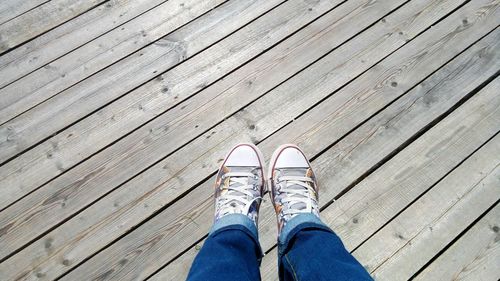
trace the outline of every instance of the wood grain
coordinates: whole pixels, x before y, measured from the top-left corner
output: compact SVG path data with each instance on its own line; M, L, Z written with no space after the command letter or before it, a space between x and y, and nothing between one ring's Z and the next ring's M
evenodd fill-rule
M150 1L140 0L135 1L123 0L115 0L108 3L104 3L71 20L70 20L16 48L5 54L0 57L0 89L16 80L85 44L101 36L116 27L122 25L128 21L140 15L145 11L163 2L165 0L154 0Z
M11 62L0 69L0 76L7 82L20 78L4 88L0 92L3 97L0 113L0 124L4 123L86 78L139 50L145 53L155 51L153 47L146 47L171 32L219 5L224 0L207 0L203 1L187 0L167 1L162 4L160 0L153 1L129 1L111 2L113 6L98 7L93 15L85 15L84 19L88 22L78 19L80 29L71 31L64 36L47 43L51 45L64 46L53 51L46 50L51 46L44 46L39 52L32 50L28 56L24 56ZM78 36L77 42L87 42L65 55L64 51L70 46L75 46L76 42L68 43ZM49 57L57 59L45 64L40 68L45 53L50 53ZM89 30L99 30L106 33L88 42L90 36L95 36L98 32ZM37 56L35 60L28 57ZM71 21L68 25L75 25Z
M485 280L498 280L500 277L500 273L498 269L498 261L500 261L499 233L500 221L500 208L498 204L490 211L458 240L454 243L422 272L416 276L415 280Z
M105 2L105 0L52 0L43 4L36 9L33 9L15 18L0 25L0 53L5 52L16 46L49 30L66 21L71 19L101 3Z
M47 0L27 0L23 1L9 0L5 0L0 3L0 25L38 6L49 1Z
M430 190L353 252L375 278L381 280L394 280L409 279L414 274L470 224L475 220L500 198L500 162L495 155L500 154L500 135L494 138Z

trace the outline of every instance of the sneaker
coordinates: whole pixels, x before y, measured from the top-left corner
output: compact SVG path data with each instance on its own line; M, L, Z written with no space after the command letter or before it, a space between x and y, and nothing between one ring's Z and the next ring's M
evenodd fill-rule
M263 158L259 149L254 144L239 144L233 147L224 160L220 168L216 177L215 190L215 222L227 215L232 214L242 214L248 216L257 226L258 212L265 190L265 179L262 166Z
M279 147L273 154L268 171L270 176L269 183L271 187L271 191L270 195L276 212L278 225L278 235L289 220L300 214L315 214L319 219L318 194L318 187L316 179L309 162L302 151L295 145L287 144Z

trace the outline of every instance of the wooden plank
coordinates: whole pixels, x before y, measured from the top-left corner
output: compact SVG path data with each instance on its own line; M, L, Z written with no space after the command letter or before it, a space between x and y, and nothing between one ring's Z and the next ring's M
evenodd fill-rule
M470 224L479 217L500 198L500 160L495 156L500 154L500 134L492 140L470 158L410 206L393 220L355 250L354 254L373 275L377 280L396 280L409 279L414 274Z
M274 43L289 32L287 25L295 26L309 19L309 10L305 19L288 21L287 17L293 17L293 13L302 13L310 5L316 6L318 13L332 8L333 2L316 2L311 5L298 1L289 5L282 5L269 16L286 24L282 26L278 25L276 30L267 24L265 17L246 28L250 35L261 27L265 29L270 28L276 32L264 43L258 35L248 36L237 33L227 44L213 46L207 56L203 55L192 59L174 69L160 78L128 95L34 149L3 166L0 172L0 180L5 187L1 207L5 206L33 190L48 180L68 169L124 134L162 113L166 107L179 102L183 96L187 97L201 85L193 82L196 77L203 85L207 79L216 79L251 55L255 55L263 48ZM165 140L172 144L164 154L155 153L154 157L140 158L150 165L190 140L238 109L229 107L225 103L217 106L223 110L211 115L212 119L206 119L207 101L216 98L211 104L216 104L221 100L220 89L226 90L234 86L234 90L228 91L225 97L235 95L246 96L236 92L236 88L245 90L248 94L248 84L241 84L240 80L249 75L259 76L255 69L247 68L223 83L188 104L170 111L165 117L158 118L155 122L141 129L134 137L130 137L120 145L115 145L109 153L116 155L131 153L132 146L139 152L145 148L136 147L138 136L165 149ZM309 51L287 71L278 79L285 79L320 55ZM245 15L249 18L265 6L246 7L243 0L244 9L248 14L232 11L229 21L234 25L242 23ZM284 65L288 62L260 60L252 66L264 69L271 68L276 64ZM180 118L188 119L189 115L201 118L206 125L196 127L185 121L177 125ZM311 28L300 37L290 41L288 47L307 38L313 38L318 31ZM259 45L246 49L241 47L246 43L241 38L246 38ZM274 60L277 56L299 54L292 49L281 53L273 52ZM220 24L220 19L214 18L216 26L222 28L229 28L230 24ZM165 81L170 81L175 85L165 94ZM229 53L236 59L231 61L218 59ZM98 162L109 162L110 154L100 156ZM126 178L120 178L131 173L117 173L115 178L123 182ZM165 124L178 127L177 131L164 129ZM95 170L98 165L95 163L84 168ZM193 35L189 26L182 34ZM331 43L325 42L321 47L328 50ZM212 60L207 58L209 54L218 55ZM269 80L273 84L265 86L270 89L275 85L273 80ZM219 32L218 28L211 28L209 32ZM248 96L245 100L251 101L256 96ZM239 97L234 97L233 102L240 103ZM136 174L139 169L137 165L132 171ZM202 68L195 67L199 64L206 65ZM91 171L80 172L82 176ZM208 25L203 20L199 25ZM280 12L288 16L280 17ZM348 35L354 31L345 31ZM71 181L76 179L73 174ZM116 158L117 163L122 162ZM69 157L70 154L77 158Z
M49 1L50 0L27 0L23 1L9 0L5 0L0 3L0 25L38 6Z
M51 29L68 20L69 20L106 1L107 0L89 0L85 1L79 0L52 0L15 18L0 25L0 53L3 53L30 39L35 37L46 31Z
M112 278L119 278L136 274L147 274L168 260L165 256L171 256L172 250L187 246L192 238L199 233L201 228L206 231L209 226L213 212L203 212L202 209L213 211L213 200L209 194L201 204L192 204L193 201L184 201L193 198L184 197L160 214L145 223L122 239L100 252L68 274L61 280L71 280L79 276L89 276L93 278L100 278L111 272ZM417 146L417 152L430 152L429 159L414 175L416 177L407 177L404 182L400 181L398 185L389 184L398 194L400 186L415 190L416 182L422 183L422 187L431 181L418 181L423 178L422 173L433 174L425 168L432 168L438 178L443 171L453 168L442 164L438 168L431 164L435 161L444 162L449 161L450 166L456 165L448 154L458 147L462 150L455 153L463 157L461 151L467 153L482 144L483 138L488 138L497 131L497 125L500 120L500 101L491 90L487 95L482 95L470 102L471 106L465 107L460 124L453 118L447 120L453 124L452 129L443 132L442 127L438 134L446 136L438 140L433 138L431 143L439 146L440 151L436 151L436 147L425 143L427 149ZM362 188L364 192L370 193L364 197L370 199L374 185L378 188L383 179L376 177L376 182L370 182L368 190ZM403 160L414 165L414 161L408 161L409 157L403 153ZM191 207L191 212L185 213L179 213L178 211ZM410 158L421 160L418 156L411 151ZM331 225L333 216L326 216L326 221ZM394 173L394 167L387 165L390 169L383 169ZM212 192L210 188L203 186L206 193ZM447 139L450 141L449 146L442 145ZM371 217L379 214L373 213L365 214ZM401 167L409 168L401 163L397 163ZM369 201L363 201L363 206L366 206ZM340 206L350 206L354 204L345 205L341 202ZM337 217L335 223L343 219ZM389 208L384 211L398 210ZM352 198L358 200L363 197ZM378 220L385 220L384 216ZM445 149L449 147L452 151ZM400 199L402 205L404 200ZM182 208L178 203L183 204ZM382 193L384 188L380 188Z
M494 280L499 280L500 276L500 272L498 268L498 264L500 260L499 234L500 220L500 206L497 205L490 211L458 240L454 243L442 254L420 273L416 276L414 280Z
M496 96L496 88L500 82L498 78L430 130L411 144L350 190L322 212L322 219L328 225L342 238L344 244L348 250L353 250L362 243L421 194L431 187L470 154L498 132L498 123L500 119L500 100ZM262 273L266 280L277 276L276 270L272 263L271 257L277 257L274 249L263 262ZM324 176L322 188L336 184L335 180ZM320 157L333 157L327 153ZM496 141L492 146L498 150Z
M71 86L131 54L141 49L145 53L155 48L143 48L156 41L162 37L219 5L226 0L206 0L202 1L190 0L184 0L168 1L121 25L116 27L117 18L122 18L130 10L135 10L128 17L133 16L160 3L160 0L154 1L139 2L122 1L120 6L113 5L111 8L96 9L101 12L99 20L93 21L90 25L71 32L71 36L64 37L64 39L72 39L76 36L86 39L87 29L93 28L98 30L115 26L113 30L80 47L32 72L33 66L32 60L25 56L23 61L15 60L0 70L0 76L5 76L5 81L11 81L25 74L30 73L0 90L0 95L4 96L0 112L0 123L4 123L34 106L54 96ZM231 2L236 11L242 6L241 1ZM62 48L56 48L57 52L51 52L51 57L61 53ZM35 66L40 65L39 58L34 61ZM58 40L58 44L66 44L66 41ZM246 1L247 6L253 2ZM88 20L92 17L84 17ZM217 40L214 36L211 40ZM53 46L56 42L50 42ZM36 55L31 52L30 56Z
M232 144L225 141L226 138L231 137L237 132L241 132L241 125L248 126L248 124L244 125L238 118L231 118L232 122L227 122L225 126L218 129L218 135L211 132L198 139L196 143L185 148L187 149L175 154L176 156L171 157L160 163L153 168L149 170L149 172L140 176L141 185L141 189L137 189L136 186L137 182L135 180L126 184L126 186L120 188L120 193L117 192L116 199L106 199L115 202L120 202L119 206L126 205L130 205L120 210L128 212L128 222L132 222L130 214L133 210L128 207L135 208L139 208L138 216L147 216L150 210L156 210L167 203L175 197L175 194L180 194L186 190L190 185L201 179L208 173L214 169L217 164L211 160L220 158L220 152L225 151L228 147L221 149L217 147L211 147L207 149L204 145L209 144L216 146L218 145L227 146ZM101 201L102 205L94 210L100 209L99 210L98 214L94 215L83 214L82 217L89 217L80 219L75 225L70 227L64 231L64 235L68 235L68 230L71 231L82 232L82 225L81 221L98 220L106 216L107 211L103 211L110 208L109 204L105 201ZM356 48L356 46L364 46L364 48L372 48L373 45L369 39L372 33L365 33L369 36L360 36L358 41L352 42L352 45L348 45L337 54L339 58L343 58L348 60L355 58L349 58L346 54ZM113 235L113 232L109 233L105 229L100 229L99 232L108 233L104 236L100 236L100 234L92 233L82 233L78 241L83 243L84 239L90 244L81 248L87 251L91 251L95 247L99 245L99 243L91 242L85 239L89 238L92 239L96 238L102 243L108 239ZM58 216L60 212L64 212L66 208L71 208L74 192L66 192L64 193L70 195L65 198L65 208L46 217L44 215L44 224L47 224L47 219L52 219L53 215ZM269 104L267 100L264 100L260 103L252 108L252 112L258 112L259 108L262 108L263 112L268 112L275 113L276 111L270 110L269 105L265 106L265 104ZM146 210L142 209L143 204L136 201L137 197L143 196L147 188L151 188L151 191L146 198L149 202L144 204L149 208ZM116 174L113 172L111 173L103 173L106 183L95 185L96 189L102 192L102 189L110 186L108 174ZM47 209L50 211L51 207L42 206L38 213L33 213L26 220L20 219L19 221L34 220L41 213L46 211L41 209ZM380 24L380 35L382 36L396 27L393 26L387 26L384 24ZM87 185L84 194L80 194L78 199L81 200L81 196L89 195L91 186ZM360 18L358 9L353 9L357 12L351 14L349 17L355 19ZM400 42L399 44L403 44L405 40L397 39L390 39L391 45ZM423 19L429 20L429 25L435 20L439 18L439 15L434 15L436 18L429 16L431 18L423 17ZM116 223L125 230L126 229L120 220L111 218L111 221L115 220L112 224ZM380 52L386 45L382 44L380 49L373 50L374 54L378 53L379 56L384 57ZM346 62L341 60L333 67L337 67L340 65L345 65L348 67L353 67L349 64L343 63ZM65 242L60 239L54 239L59 241L53 248L61 247ZM410 12L404 12L403 15L406 13L413 13L426 14L419 10L413 10ZM77 189L81 183L71 185L70 188L75 190L78 193ZM111 223L91 223L110 227L112 230ZM368 67L362 64L361 68L355 68L354 71L362 72L364 67ZM372 55L372 52L362 52L361 57ZM159 143L159 147L169 147L165 145L165 139ZM421 21L416 21L408 26L421 25ZM345 22L344 24L351 30L352 22ZM339 67L338 71L343 72L350 68ZM203 158L199 159L201 154L203 156L204 154L208 154L208 160ZM161 123L160 130L154 130L155 132L162 131L165 123ZM440 2L445 7L450 6L449 2ZM173 174L175 178L175 182L169 182L169 178L172 178ZM109 212L116 212L116 206L113 206ZM16 227L12 227L9 231L10 233L14 233ZM425 3L420 6L416 6L424 9L427 7ZM161 186L166 184L175 184L171 187ZM149 157L141 157L140 161L151 158ZM105 158L104 158L107 162L113 154ZM155 202L157 203L148 200L157 200L158 198L161 202ZM310 105L314 104L314 101L307 101ZM202 114L200 119L205 118L206 114ZM271 115L270 122L274 121L274 117ZM23 235L21 230L16 236ZM282 96L277 96L277 100L281 100ZM29 251L32 257L34 249ZM206 106L213 109L213 106L210 104ZM134 216L134 218L140 221L141 218ZM380 41L378 37L371 40ZM239 138L247 138L246 134ZM160 195L155 192L161 192L165 194ZM7 244L6 247L12 244L13 241L8 240L12 243ZM46 255L45 251L41 251L42 255ZM271 132L279 127L276 127L268 132ZM118 214L115 216L118 217L125 218ZM295 109L298 107L294 106L289 109ZM140 142L136 139L133 144ZM30 204L24 204L24 203L19 206L25 206ZM297 101L297 105L303 102L301 101ZM204 172L200 173L200 166ZM173 134L171 138L176 136L178 134ZM92 165L93 170L97 165ZM116 171L123 171L123 169L121 168ZM361 58L356 55L355 54L356 59ZM262 132L261 127L257 131ZM446 14L446 9L442 11ZM46 199L50 198L50 193ZM361 2L355 5L363 4ZM246 84L245 82L241 82L241 84ZM110 164L105 162L106 166ZM146 179L148 183L143 182ZM167 192L171 194L166 194L163 192ZM258 113L256 116L261 117ZM21 259L20 262L23 260L28 260L26 259ZM15 264L19 266L19 262ZM418 30L415 31L418 35ZM122 161L117 162L122 164ZM81 205L81 201L77 201L80 202L79 206ZM275 102L270 104L277 104ZM71 180L75 179L73 176ZM315 41L311 41L313 44ZM102 171L98 171L100 174ZM87 229L85 226L83 229ZM276 124L278 126L282 125ZM300 112L295 113L299 114Z
M326 157L317 159L313 163L322 184L321 197L322 204L326 203L339 192L350 185L394 150L406 142L416 133L424 129L426 125L449 109L472 90L482 83L497 71L500 60L498 49L500 30L482 40L424 81L407 94L352 133L331 148L332 152ZM276 231L274 214L265 203L261 208L260 223L261 242L266 245L265 250L269 249L274 242L274 235ZM184 254L181 260L176 260L160 273L159 281L169 272L188 268L197 251L192 249L188 253ZM312 156L320 152L325 148L320 146L306 152ZM270 260L267 266L276 267L275 254L263 260ZM331 131L335 138L329 137L334 141L342 135L342 131ZM300 146L313 147L304 142L300 142ZM309 142L318 141L312 134ZM317 114L314 108L307 114ZM318 162L322 159L331 159L326 162ZM185 278L187 271L179 274ZM274 143L274 135L268 139ZM308 129L304 127L296 126L297 130L301 128ZM299 119L294 122L301 124ZM273 152L265 150L267 154ZM347 123L344 127L350 128Z
M146 112L148 120L177 104L206 86L216 81L233 69L283 39L292 32L300 28L342 1L313 1L293 0L282 5L277 9L272 10L269 16L258 19L218 44L212 46L196 56L196 58L169 71L154 80L152 78L172 67L185 58L200 52L199 40L211 44L220 36L208 36L219 32L226 35L250 21L280 1L276 0L256 3L246 9L254 8L240 15L246 15L235 20L236 15L229 12L231 19L217 24L212 23L211 29L202 28L202 33L195 37L191 34L182 32L171 34L149 47L150 52L138 52L92 76L10 121L0 126L0 161L4 161L85 116L97 109L130 91L134 90L125 101L144 104L139 112L143 117L137 120L141 125L144 121L146 106L150 104L156 106L156 112ZM137 108L132 109L126 107L129 111L137 112ZM137 89L139 84L151 81ZM125 122L129 123L131 119L129 115ZM196 40L196 44L185 43ZM269 40L259 40L264 37ZM144 98L144 92L149 94ZM118 111L125 110L121 107Z

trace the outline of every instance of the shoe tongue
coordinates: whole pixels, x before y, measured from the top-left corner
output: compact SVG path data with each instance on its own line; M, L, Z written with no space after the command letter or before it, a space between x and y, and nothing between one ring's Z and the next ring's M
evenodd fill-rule
M253 168L254 167L240 166L230 166L232 167L227 167L229 168L231 172L244 172L249 173L247 172L252 172Z
M305 177L307 173L308 168L289 168L281 170L281 176L292 176ZM290 189L296 189L300 190L305 188L304 187L300 185L294 184L290 185L290 182L288 182L288 187L285 186L285 182L283 182L283 187Z
M298 176L302 177L306 176L306 175L308 168L288 168L286 169L280 170L281 172L281 176ZM288 187L286 182L282 182L282 187L285 188L293 190L304 190L305 188L306 187L300 185L294 184L290 185L290 182L288 182ZM306 209L307 205L303 202L298 202L287 206L288 208L292 208L298 210ZM292 198L304 198L303 196L295 194L291 195L288 195Z
M231 172L240 173L238 172L249 173L256 175L258 170L254 167L238 166L231 166L229 168ZM238 178L248 178L248 184L250 184L250 185L258 183L258 179L257 181L254 177L235 177ZM234 187L235 185L237 187L243 185L239 183L234 183Z
M281 175L284 176L299 176L303 177L306 176L308 168L288 168L284 169L280 169Z
M233 167L228 167L232 173L235 172L240 172L256 174L255 173L254 167L236 166L231 166ZM234 190L230 190L229 189L228 194L245 196L244 197L248 200L252 199L251 198L250 196L246 195ZM253 177L247 177L241 176L243 177L234 177L237 178L246 178L248 179L248 183L249 185L253 185L258 181ZM243 206L241 202L233 200L232 200L228 203L233 207L239 206ZM232 186L237 188L243 186L244 184L237 182L232 182Z

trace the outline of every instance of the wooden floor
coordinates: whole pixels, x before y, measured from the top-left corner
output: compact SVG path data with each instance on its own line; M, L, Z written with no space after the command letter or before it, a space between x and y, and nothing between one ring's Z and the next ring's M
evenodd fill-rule
M183 280L211 225L213 213L212 186L216 169L229 148L240 141L257 143L267 157L282 143L296 143L306 151L319 178L322 219L338 233L345 245L377 280L498 280L500 276L500 94L500 0L86 0L0 0L0 280ZM262 280L277 280L275 215L269 200L261 206L259 228L262 249L267 253L261 266Z

